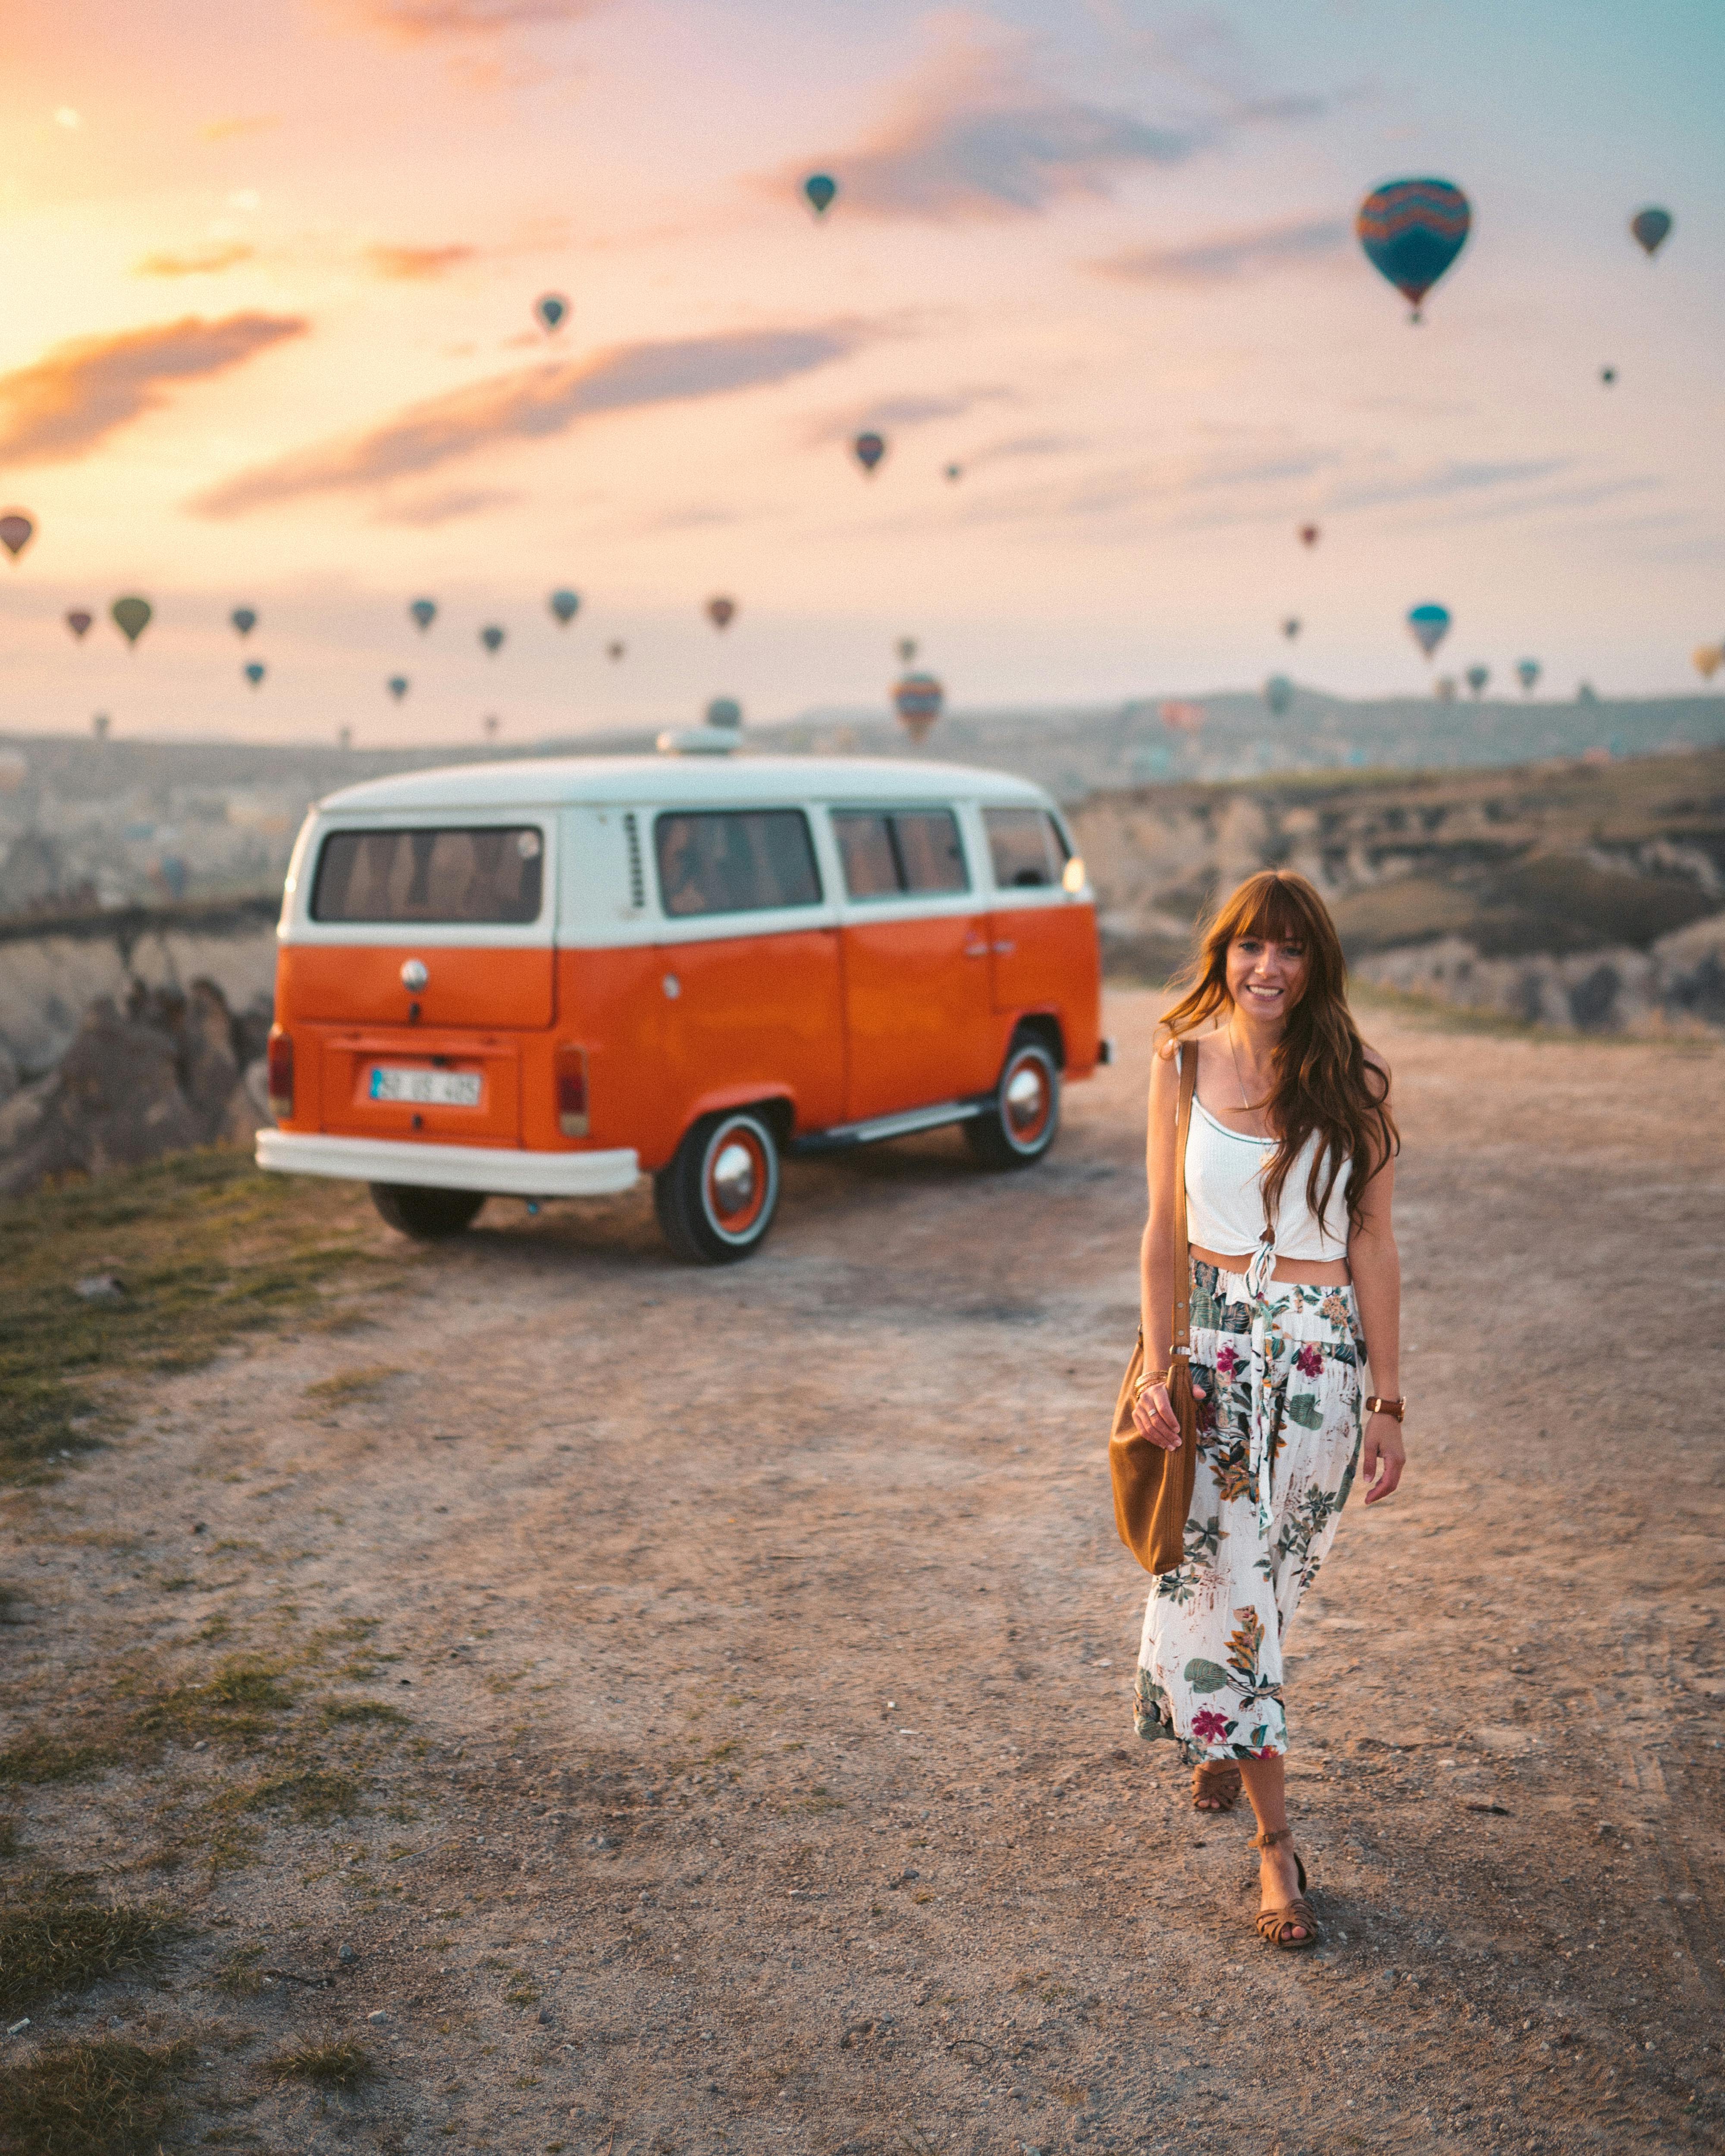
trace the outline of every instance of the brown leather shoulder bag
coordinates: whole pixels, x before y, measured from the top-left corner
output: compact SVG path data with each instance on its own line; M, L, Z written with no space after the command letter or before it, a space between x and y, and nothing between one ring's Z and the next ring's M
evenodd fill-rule
M1142 1436L1132 1419L1138 1383L1147 1367L1142 1327L1120 1390L1110 1437L1109 1453L1116 1520L1120 1537L1147 1571L1159 1574L1173 1569L1183 1561L1185 1524L1194 1487L1197 1441L1197 1409L1189 1365L1190 1247L1188 1231L1184 1164L1198 1065L1195 1044L1187 1043L1192 1052L1183 1055L1174 1154L1174 1292L1173 1337L1169 1355L1168 1392L1183 1435L1178 1450L1166 1450Z

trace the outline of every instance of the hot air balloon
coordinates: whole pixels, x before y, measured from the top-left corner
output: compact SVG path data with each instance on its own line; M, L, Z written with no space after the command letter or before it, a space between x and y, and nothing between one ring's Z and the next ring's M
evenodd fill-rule
M1470 231L1471 209L1465 194L1450 182L1428 177L1385 182L1366 197L1356 216L1356 233L1370 264L1409 300L1414 321L1420 321L1422 299L1460 254Z
M963 468L959 463L948 463L944 469L944 475L948 483L955 483L962 478Z
M1542 671L1540 662L1530 658L1524 658L1517 663L1516 672L1524 694L1531 694L1537 685Z
M807 177L803 185L803 194L818 216L824 216L839 191L834 179L824 172L814 172Z
M1481 697L1490 679L1490 668L1483 664L1476 663L1467 667L1465 676L1469 689L1476 701Z
M256 624L258 617L254 610L246 607L235 608L230 616L230 623L242 639L249 635Z
M1302 625L1299 618L1290 618L1285 619L1281 624L1281 632L1286 639L1291 641L1296 639Z
M1633 237L1651 259L1671 231L1673 220L1670 213L1662 208L1650 206L1640 209L1630 220L1630 229Z
M419 598L411 603L408 610L411 618L422 633L427 631L436 616L438 608L435 602L427 598Z
M485 737L489 740L495 740L500 730L501 721L496 715L491 714L485 716L483 721L483 729Z
M1165 726L1172 731L1194 736L1202 726L1205 715L1202 705L1183 700L1168 700L1159 706L1159 715Z
M141 596L121 596L112 603L110 612L112 619L126 639L129 645L133 647L152 617L153 609L150 603Z
M95 737L99 741L104 741L108 737L111 724L110 716L105 713L96 713L92 717L92 729Z
M1287 676L1278 675L1270 678L1266 683L1263 692L1266 704L1272 716L1279 717L1286 714L1291 706L1295 693L1295 685Z
M876 432L869 430L858 434L851 444L854 455L866 475L871 475L886 455L887 445L883 437Z
M621 660L625 656L626 644L621 641L612 641L607 644L607 654L608 659L614 662Z
M716 629L721 632L726 628L737 612L736 602L727 595L715 595L706 603L705 611Z
M338 730L337 740L340 749L345 752L351 750L352 744L352 733L351 726L344 726Z
M1445 608L1435 603L1428 603L1413 608L1406 618L1409 629L1425 654L1429 658L1442 641L1450 625L1450 615Z
M547 334L554 334L560 327L568 313L569 303L562 295L549 293L541 296L535 305L535 314Z
M76 639L81 641L92 624L94 617L89 611L80 608L69 611L64 617L65 623Z
M403 698L410 685L408 678L397 674L388 678L386 684L387 689L395 701L398 702Z
M36 527L31 516L14 509L0 515L0 544L3 544L9 556L15 561L33 537Z
M1436 679L1434 684L1434 693L1438 701L1447 703L1454 701L1456 691L1456 683L1454 677L1445 675Z
M560 588L549 594L548 603L550 610L560 626L566 626L575 618L580 605L579 597L576 593L567 588Z
M1299 527L1298 535L1301 542L1308 548L1316 545L1321 536L1321 528L1314 524L1306 524Z
M942 685L936 677L925 672L906 674L895 686L891 696L900 721L914 742L923 741L942 713L944 694Z
M487 624L479 631L479 639L489 654L495 654L505 641L506 631L502 626L496 624Z
M1603 384L1609 386L1615 382L1616 377L1616 371L1615 367L1608 366L1601 368L1599 377Z
M909 667L917 656L918 645L916 639L906 636L898 639L896 647L896 654L901 665Z
M1710 680L1725 657L1725 649L1719 646L1701 646L1692 653L1692 663L1705 680Z
M721 696L710 701L706 711L706 723L711 726L736 730L741 729L743 722L742 709L739 702L732 698Z
M265 676L266 668L263 662L253 661L245 665L243 669L244 676L254 690L259 685Z

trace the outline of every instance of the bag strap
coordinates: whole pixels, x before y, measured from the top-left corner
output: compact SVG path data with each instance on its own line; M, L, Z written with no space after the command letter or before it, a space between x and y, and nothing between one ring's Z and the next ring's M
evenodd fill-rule
M1182 1043L1177 1050L1180 1070L1174 1163L1174 1292L1170 1367L1176 1359L1189 1358L1190 1250L1188 1229L1185 1161L1199 1060L1196 1042ZM1194 1050L1189 1057L1183 1052L1189 1045Z

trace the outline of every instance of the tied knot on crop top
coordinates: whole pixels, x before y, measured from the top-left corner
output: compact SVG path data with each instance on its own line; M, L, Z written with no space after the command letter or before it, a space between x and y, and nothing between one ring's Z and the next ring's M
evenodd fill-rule
M1276 1258L1323 1262L1347 1258L1348 1224L1345 1192L1348 1163L1344 1163L1330 1197L1323 1224L1314 1215L1307 1194L1310 1175L1322 1139L1315 1132L1299 1152L1283 1183L1275 1219L1266 1222L1263 1178L1277 1152L1276 1141L1233 1131L1213 1116L1194 1094L1184 1163L1189 1240L1200 1248L1228 1255L1252 1252L1255 1291L1260 1291ZM1176 1047L1176 1069L1180 1070L1184 1044Z

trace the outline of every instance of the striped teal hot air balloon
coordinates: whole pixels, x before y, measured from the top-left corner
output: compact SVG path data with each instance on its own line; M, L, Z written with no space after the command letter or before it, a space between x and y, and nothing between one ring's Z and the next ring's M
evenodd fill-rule
M1430 658L1447 634L1450 626L1451 618L1448 609L1437 603L1427 603L1412 608L1406 619L1409 629L1425 656Z
M1433 178L1410 178L1386 182L1367 195L1356 216L1356 232L1364 253L1373 267L1410 301L1413 321L1420 321L1422 299L1458 257L1471 228L1471 208L1465 193L1450 182Z

